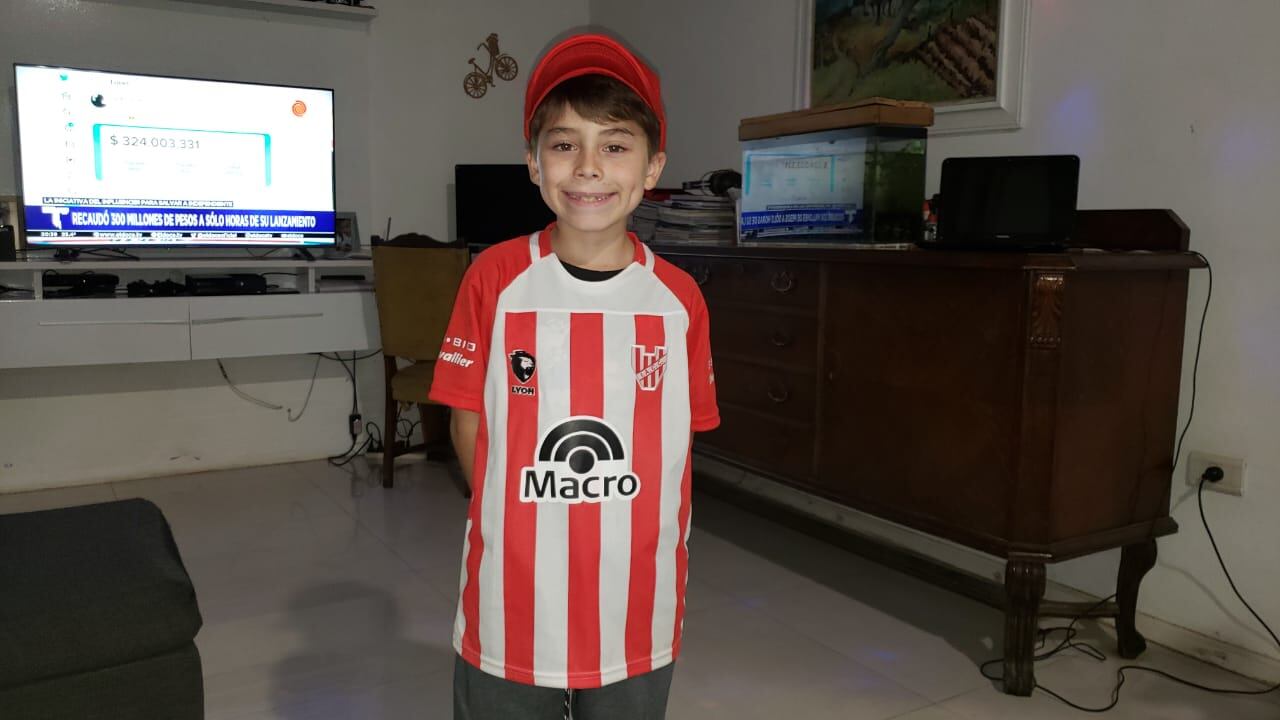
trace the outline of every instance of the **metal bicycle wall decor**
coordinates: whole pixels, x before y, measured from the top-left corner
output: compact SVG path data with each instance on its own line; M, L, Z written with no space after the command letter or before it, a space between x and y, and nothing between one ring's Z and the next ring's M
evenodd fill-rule
M503 80L513 81L518 76L518 64L514 58L500 51L497 33L492 33L476 49L487 49L489 56L489 66L483 70L472 56L468 61L474 69L464 77L464 89L467 95L475 99L480 99L485 95L489 86L496 86L494 75Z

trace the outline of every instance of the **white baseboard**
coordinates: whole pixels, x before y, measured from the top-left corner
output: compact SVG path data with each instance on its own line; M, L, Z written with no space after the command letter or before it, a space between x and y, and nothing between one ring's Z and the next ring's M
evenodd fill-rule
M1172 623L1154 616L1139 612L1136 621L1138 629L1149 642L1157 644L1174 651L1270 685L1280 682L1280 659L1264 655Z
M407 464L425 461L427 457L426 453L422 451L416 451L412 452L402 453L396 456L394 461L397 466ZM383 461L384 454L381 452L368 452L363 455L366 462L371 466L381 466Z
M772 500L815 518L937 560L957 569L1002 583L1004 575L1004 561L996 557L862 512L761 477L708 457L696 455L697 471L758 496ZM1280 681L1280 659L1260 654L1144 613L1139 612L1136 621L1138 629L1148 641L1247 677L1270 683ZM1046 597L1086 602L1101 600L1095 595L1049 580Z

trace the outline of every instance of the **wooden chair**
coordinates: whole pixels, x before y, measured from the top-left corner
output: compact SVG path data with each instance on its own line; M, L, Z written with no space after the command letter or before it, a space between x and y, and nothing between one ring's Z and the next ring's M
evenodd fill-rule
M384 244L372 248L376 294L385 371L385 421L384 426L383 487L393 488L395 458L397 454L396 429L398 403L413 403L419 406L425 452L450 450L447 409L428 401L435 364L443 342L453 305L469 256L465 248L439 247L413 247ZM411 361L407 366L400 367L401 359Z

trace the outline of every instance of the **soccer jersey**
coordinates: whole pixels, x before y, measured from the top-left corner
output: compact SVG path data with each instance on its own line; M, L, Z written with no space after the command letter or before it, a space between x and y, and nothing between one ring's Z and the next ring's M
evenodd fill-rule
M691 277L655 255L632 235L635 260L612 279L592 282L575 278L550 250L549 230L499 244L478 255L463 279L433 380L431 400L480 413L454 638L455 649L469 664L513 681L549 687L592 688L668 665L678 655L683 620L690 513L690 433L718 426L706 306Z

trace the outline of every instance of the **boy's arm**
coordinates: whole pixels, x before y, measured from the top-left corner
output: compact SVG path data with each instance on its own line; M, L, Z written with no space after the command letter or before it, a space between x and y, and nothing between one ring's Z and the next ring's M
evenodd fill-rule
M468 488L473 489L472 475L480 413L453 407L451 414L450 430L452 442Z

